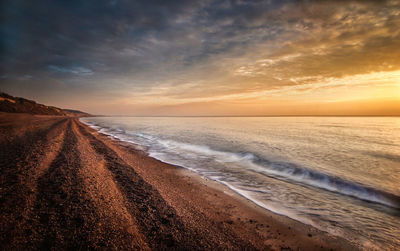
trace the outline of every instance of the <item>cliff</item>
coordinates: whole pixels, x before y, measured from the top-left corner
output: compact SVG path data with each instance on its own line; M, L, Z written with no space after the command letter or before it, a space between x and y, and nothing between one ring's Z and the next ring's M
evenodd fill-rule
M51 106L36 103L35 101L19 97L15 97L2 92L0 92L0 112L19 113L24 113L42 115L49 115L72 116L90 116L89 114L80 111L74 110L63 109Z

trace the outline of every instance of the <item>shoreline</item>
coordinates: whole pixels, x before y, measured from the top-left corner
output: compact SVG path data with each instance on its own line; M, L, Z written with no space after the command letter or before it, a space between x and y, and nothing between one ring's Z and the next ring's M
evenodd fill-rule
M33 248L48 247L64 249L70 247L83 248L131 249L150 250L170 248L174 249L293 250L355 250L360 248L339 237L334 236L310 226L264 209L218 182L204 178L185 168L164 163L135 148L129 143L114 140L96 131L75 118L0 113L0 133L3 137L0 143L2 153L1 204L1 241L3 249L28 247Z
M304 242L309 242L312 237L319 238L318 242L332 242L331 238L346 242L345 245L338 245L335 243L336 248L340 246L339 251L342 247L345 250L354 250L362 247L357 247L353 244L347 243L348 241L343 239L341 236L332 234L308 224L271 210L260 205L245 196L234 190L227 185L203 176L187 168L177 165L171 164L150 156L142 149L142 146L136 144L121 140L110 135L104 134L93 128L89 125L81 121L79 121L101 137L106 141L111 141L112 144L119 145L132 151L144 158L148 158L153 161L158 162L166 168L174 169L172 175L179 177L186 180L189 179L197 183L196 186L201 185L212 191L211 193L217 193L226 196L230 199L240 204L240 206L236 205L242 210L249 210L251 215L255 218L261 219L269 221L273 220L275 222L269 222L270 227L275 224L278 225L277 228L282 228L294 229L299 233L304 233L301 237ZM248 217L244 219L239 217L241 222L246 224L248 220L257 225L257 220L253 220ZM313 247L307 245L306 250L317 248L322 250L320 246L316 245ZM330 249L332 248L328 246L324 248ZM285 245L285 241L280 244ZM273 248L278 248L275 244ZM268 232L272 232L270 229Z

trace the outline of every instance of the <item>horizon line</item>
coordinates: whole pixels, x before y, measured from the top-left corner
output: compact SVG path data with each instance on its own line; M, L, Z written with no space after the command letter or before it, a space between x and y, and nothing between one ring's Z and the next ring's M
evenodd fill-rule
M92 115L95 117L400 117L400 114L396 115Z

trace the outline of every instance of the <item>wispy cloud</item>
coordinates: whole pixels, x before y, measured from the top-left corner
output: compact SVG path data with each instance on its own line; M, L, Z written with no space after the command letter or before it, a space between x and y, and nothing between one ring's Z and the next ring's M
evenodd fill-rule
M86 76L93 75L93 71L87 68L78 66L68 67L62 67L53 65L49 65L48 68L54 72L63 73L69 73L82 76Z

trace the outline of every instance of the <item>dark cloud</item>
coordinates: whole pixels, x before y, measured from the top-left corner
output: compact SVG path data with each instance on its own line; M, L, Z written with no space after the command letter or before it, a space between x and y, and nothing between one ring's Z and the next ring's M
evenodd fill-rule
M168 1L167 5L165 1L127 1L123 0L115 1L54 1L50 0L41 2L23 1L2 1L3 10L1 30L2 44L2 67L14 69L20 67L31 69L39 69L51 64L79 64L83 63L90 64L91 56L95 57L98 47L107 47L111 50L118 50L129 44L139 44L147 34L160 32L168 26L170 21L190 7L185 1Z
M121 0L99 1L60 1L46 0L38 2L16 0L18 1L2 1L2 20L0 30L2 47L1 56L1 70L5 73L26 74L40 74L49 70L65 73L77 73L73 68L80 67L90 69L92 74L75 74L69 78L73 79L81 75L92 75L98 77L130 76L139 79L145 79L140 76L148 72L147 82L162 80L167 72L183 70L212 55L221 54L249 43L255 43L261 39L252 34L259 32L253 23L257 22L262 14L278 4L248 1L218 1L214 2L204 1L133 1ZM157 71L157 77L152 73ZM67 77L61 74L57 77ZM258 27L264 25L259 22Z

